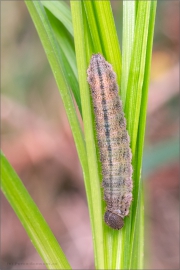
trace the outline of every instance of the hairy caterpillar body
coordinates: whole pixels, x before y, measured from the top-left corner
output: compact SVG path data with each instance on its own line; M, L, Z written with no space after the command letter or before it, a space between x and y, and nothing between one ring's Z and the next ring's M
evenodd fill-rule
M95 115L98 144L100 151L100 156L102 167L103 180L102 185L104 189L104 198L107 204L106 213L105 211L104 219L107 225L114 229L121 229L124 224L123 218L128 215L130 206L132 199L132 175L131 156L132 158L131 150L129 146L129 137L126 128L126 122L122 108L122 103L120 100L118 93L118 86L116 80L116 75L112 69L112 66L99 54L94 54L91 59L89 67L87 71L88 78L87 79L90 86L92 96Z

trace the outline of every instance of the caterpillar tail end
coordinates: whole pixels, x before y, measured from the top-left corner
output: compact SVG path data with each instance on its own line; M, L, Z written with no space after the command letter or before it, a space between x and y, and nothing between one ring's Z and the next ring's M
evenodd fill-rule
M105 213L104 218L105 223L110 227L117 230L121 229L124 225L124 222L122 217L114 213L109 211L108 209Z

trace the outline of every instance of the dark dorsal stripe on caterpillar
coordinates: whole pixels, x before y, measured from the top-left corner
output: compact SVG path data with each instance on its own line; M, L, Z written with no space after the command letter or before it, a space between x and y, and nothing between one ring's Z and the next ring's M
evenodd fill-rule
M124 224L123 218L128 215L130 206L132 199L132 175L131 156L132 158L131 150L129 146L129 137L126 128L126 122L122 108L122 103L120 100L118 93L118 86L116 80L116 75L112 69L112 66L99 54L94 54L91 59L89 67L87 71L88 79L87 79L91 89L96 122L96 129L102 167L103 180L102 185L104 188L104 198L107 204L107 208L104 217L105 222L113 229L121 229Z

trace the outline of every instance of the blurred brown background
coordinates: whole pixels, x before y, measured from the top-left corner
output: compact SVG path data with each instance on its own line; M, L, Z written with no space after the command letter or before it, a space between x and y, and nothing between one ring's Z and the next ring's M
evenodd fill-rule
M92 242L90 224L82 173L72 135L58 90L44 52L24 2L18 1L1 1L1 130L1 147L6 156L20 177L41 211L63 249L73 269L94 269ZM179 79L179 1L159 1L158 4L152 62L147 121L143 166L143 176L145 195L145 269L179 269L179 166L178 157L179 145L178 141L179 119L178 111L179 105L178 95ZM3 195L1 193L1 269L44 269L42 262L13 211ZM121 40L122 1L112 1L112 4L119 36Z

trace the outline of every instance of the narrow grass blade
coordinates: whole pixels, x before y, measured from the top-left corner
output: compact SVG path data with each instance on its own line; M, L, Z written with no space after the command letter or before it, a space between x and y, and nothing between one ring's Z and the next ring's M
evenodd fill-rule
M3 154L1 152L1 188L5 196L14 210L21 222L28 235L34 246L44 262L45 267L49 269L71 269L71 268L64 254L52 232L26 189L17 175Z
M136 25L134 38L134 42L131 62L129 76L127 93L126 98L125 111L126 117L128 120L127 125L128 123L128 129L131 139L131 145L133 155L135 153L137 133L138 129L140 109L141 105L142 89L144 77L145 67L146 54L149 23L150 8L151 2L149 1L140 1L138 7Z
M133 193L137 198L134 202L132 206L132 216L131 239L131 249L130 267L133 269L137 269L138 267L142 267L143 263L140 260L140 256L139 252L143 253L143 244L139 238L142 234L139 230L141 224L141 219L138 218L138 211L143 211L143 209L141 197L142 191L141 174L142 160L144 141L145 128L147 107L147 98L149 82L150 70L151 62L152 48L154 28L156 9L156 1L147 2L143 1L138 3L137 19L137 29L139 28L138 25L142 25L142 17L138 16L139 12L143 13L144 11L147 16L144 21L144 27L140 27L139 31L141 31L143 35L142 38L142 46L141 53L143 54L141 60L139 67L139 73L141 73L138 80L139 87L142 83L140 96L138 91L135 99L137 108L140 104L140 108L135 110L135 117L140 118L135 122L138 123L137 135L136 132L136 127L132 129L134 136L132 139L132 143L136 148L133 162L135 170L134 171L134 176L135 184ZM137 143L134 144L133 140L136 136ZM136 258L138 256L139 260L136 261L132 258ZM142 80L141 76L143 76L143 83L140 81ZM141 212L139 214L141 217ZM149 21L146 19L149 18Z
M70 10L68 6L65 2L66 1L41 1L42 5L48 9L64 26L69 32L73 37L73 30L72 23L71 14Z
M130 70L130 65L132 57L132 53L134 42L135 27L136 19L136 5L135 1L123 1L123 36L122 47L123 45L122 51L123 49L122 58L122 70L121 91L121 97L123 104L123 108L125 108L126 99L128 83ZM121 253L119 253L120 257L120 261L119 264L121 269L124 269L129 267L129 262L130 257L129 255L130 247L130 243L131 221L131 212L132 210L130 208L130 215L126 220L125 226L122 233L122 237L120 238L119 236L120 247ZM127 110L132 110L129 106ZM128 120L128 116L126 116L127 122ZM118 255L118 251L117 249L117 253Z
M133 195L133 201L130 212L130 215L126 222L122 238L122 243L121 247L123 260L120 265L122 269L138 269L143 268L143 240L141 236L143 237L143 223L142 219L143 213L143 202L141 199L141 192L142 188L140 180L140 176L142 160L143 140L140 141L139 138L144 138L144 130L140 130L138 127L142 125L141 121L142 119L141 112L145 118L146 113L146 108L142 111L143 100L148 90L149 77L147 76L150 66L150 61L147 62L151 56L152 46L152 39L148 37L150 36L154 29L154 17L152 13L152 5L155 5L150 1L138 1L135 7L133 2L131 1L128 3L124 3L125 12L124 15L127 16L124 20L124 29L130 29L130 33L126 32L123 32L123 39L128 39L123 41L123 44L129 44L131 48L124 47L123 52L124 56L123 60L126 59L127 63L123 63L124 72L126 77L122 84L124 88L122 89L123 97L126 101L125 108L125 112L129 134L131 139L131 145L133 157L133 178L134 182ZM131 12L126 10L128 5L133 5L131 10L134 12L133 21ZM143 88L144 84L146 84L146 89ZM133 27L134 29L134 39L133 36Z
M56 40L52 29L50 24L46 13L42 5L39 1L25 1L26 4L30 13L46 53L59 89L66 111L68 118L72 131L77 149L79 157L83 170L85 177L88 177L89 173L88 171L85 144L82 132L77 116L76 112L71 93L64 74L62 66L63 61L62 56L60 53L57 40Z
M73 21L75 44L78 70L81 98L85 137L87 153L87 158L89 166L90 182L85 184L90 186L89 192L87 192L90 214L94 242L95 262L97 269L104 269L103 245L103 241L102 222L101 215L102 211L101 206L101 195L99 174L97 157L96 153L94 132L93 123L93 116L89 88L87 82L87 76L86 72L88 64L87 55L90 50L88 48L86 53L85 41L87 38L85 32L84 14L83 3L79 1L71 1L72 21Z
M134 36L135 23L136 19L135 15L136 5L135 1L123 1L123 31L122 50L122 70L121 89L120 91L121 95L121 99L123 104L123 108L125 105L127 88L129 73L131 57L132 50L133 46Z
M119 44L113 17L110 1L84 1L85 11L86 9L87 18L94 47L95 50L94 53L102 53L106 59L106 60L112 64L113 68L117 75L118 86L119 84L120 86L121 66L121 57Z
M57 19L47 10L46 12L48 16L51 26L58 43L59 47L59 52L61 55L61 60L62 60L61 64L65 78L73 93L78 107L81 114L82 116L82 113L80 95L78 80L77 70L75 52L74 46L74 42L71 36L68 34L66 29L58 19Z
M88 23L88 25L90 32L91 37L93 45L94 52L98 52L102 54L103 54L103 51L101 45L101 41L99 37L98 25L97 24L96 17L94 15L94 8L93 1L83 1L84 6Z

